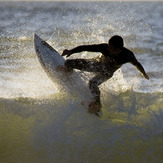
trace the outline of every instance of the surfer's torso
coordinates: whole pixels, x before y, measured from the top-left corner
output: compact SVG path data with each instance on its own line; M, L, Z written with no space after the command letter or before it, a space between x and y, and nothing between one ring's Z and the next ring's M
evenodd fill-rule
M76 53L84 51L94 52L98 52L102 53L102 55L99 59L99 62L101 62L106 66L113 71L115 71L119 68L124 64L129 62L135 65L138 62L133 53L134 52L132 52L126 48L121 48L121 52L117 54L110 54L108 44L96 44L94 45L85 45L79 46L71 50L71 53Z

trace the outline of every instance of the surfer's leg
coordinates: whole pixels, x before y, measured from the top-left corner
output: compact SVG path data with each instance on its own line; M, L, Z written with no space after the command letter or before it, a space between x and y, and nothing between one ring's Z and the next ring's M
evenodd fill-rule
M75 68L74 64L75 66L75 59L73 60L69 59L71 60L66 60L63 67L62 65L57 66L56 70L57 68L57 71L59 71L63 72L67 74L71 74L73 72L73 68Z
M99 62L95 61L97 60L91 59L69 59L65 61L65 67L69 70L76 69L84 71L93 72L98 72L99 68Z
M60 65L59 64L56 68L57 71L67 74L67 75L71 75L73 73L73 69L69 69L64 66Z
M94 59L69 59L65 61L64 66L57 66L57 70L63 72L67 74L71 74L73 71L73 69L76 69L89 72L100 72L101 68L100 69L101 64L102 63L98 62Z
M89 82L89 87L94 97L94 100L100 103L100 91L98 87L98 86L103 83L103 82L107 80L107 77L106 79L101 75L96 75L96 76L92 78Z
M106 74L108 75L100 74L98 75L97 75L90 80L89 83L89 87L94 97L94 101L89 104L89 112L92 113L98 113L96 112L100 111L101 107L102 107L100 97L100 90L98 86L107 80L112 77L112 74Z

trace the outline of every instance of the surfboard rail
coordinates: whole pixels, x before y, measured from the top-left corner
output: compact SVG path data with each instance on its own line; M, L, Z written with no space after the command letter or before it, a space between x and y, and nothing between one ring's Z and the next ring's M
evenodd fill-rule
M34 34L34 46L38 59L44 70L52 81L53 81L54 84L58 84L56 85L59 86L59 90L64 91L76 93L82 100L83 101L92 101L93 97L86 83L76 71L73 72L72 75L67 75L57 70L56 67L60 65L60 66L64 66L65 59L50 45L36 34Z

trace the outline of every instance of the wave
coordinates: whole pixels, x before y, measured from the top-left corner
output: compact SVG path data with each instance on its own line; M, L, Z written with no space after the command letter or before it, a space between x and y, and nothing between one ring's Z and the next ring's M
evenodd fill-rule
M152 94L136 93L132 91L128 91L117 95L119 96L110 94L103 95L103 117L99 118L88 113L80 104L80 100L72 96L60 94L52 98L42 99L22 98L6 99L0 98L0 117L1 139L5 144L6 148L2 151L1 160L8 161L15 159L15 161L34 160L40 162L48 161L53 162L60 162L64 161L75 162L82 160L85 162L95 162L99 159L99 162L114 160L120 160L126 162L135 162L135 157L138 162L150 159L151 162L162 162L162 155L163 115L163 107L162 94ZM29 153L26 155L20 155L20 151L23 153Z

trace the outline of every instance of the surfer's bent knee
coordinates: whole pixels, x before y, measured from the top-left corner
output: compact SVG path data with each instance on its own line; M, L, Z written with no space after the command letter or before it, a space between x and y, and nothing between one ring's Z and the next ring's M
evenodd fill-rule
M66 68L71 69L72 69L73 65L72 67L72 63L71 60L66 60L64 64Z
M71 64L70 60L66 60L64 64L66 68L67 66L67 68L70 67L70 62Z
M68 62L71 60L66 60L64 64L67 70L67 71L72 73L73 71L73 69L71 65L71 62Z

